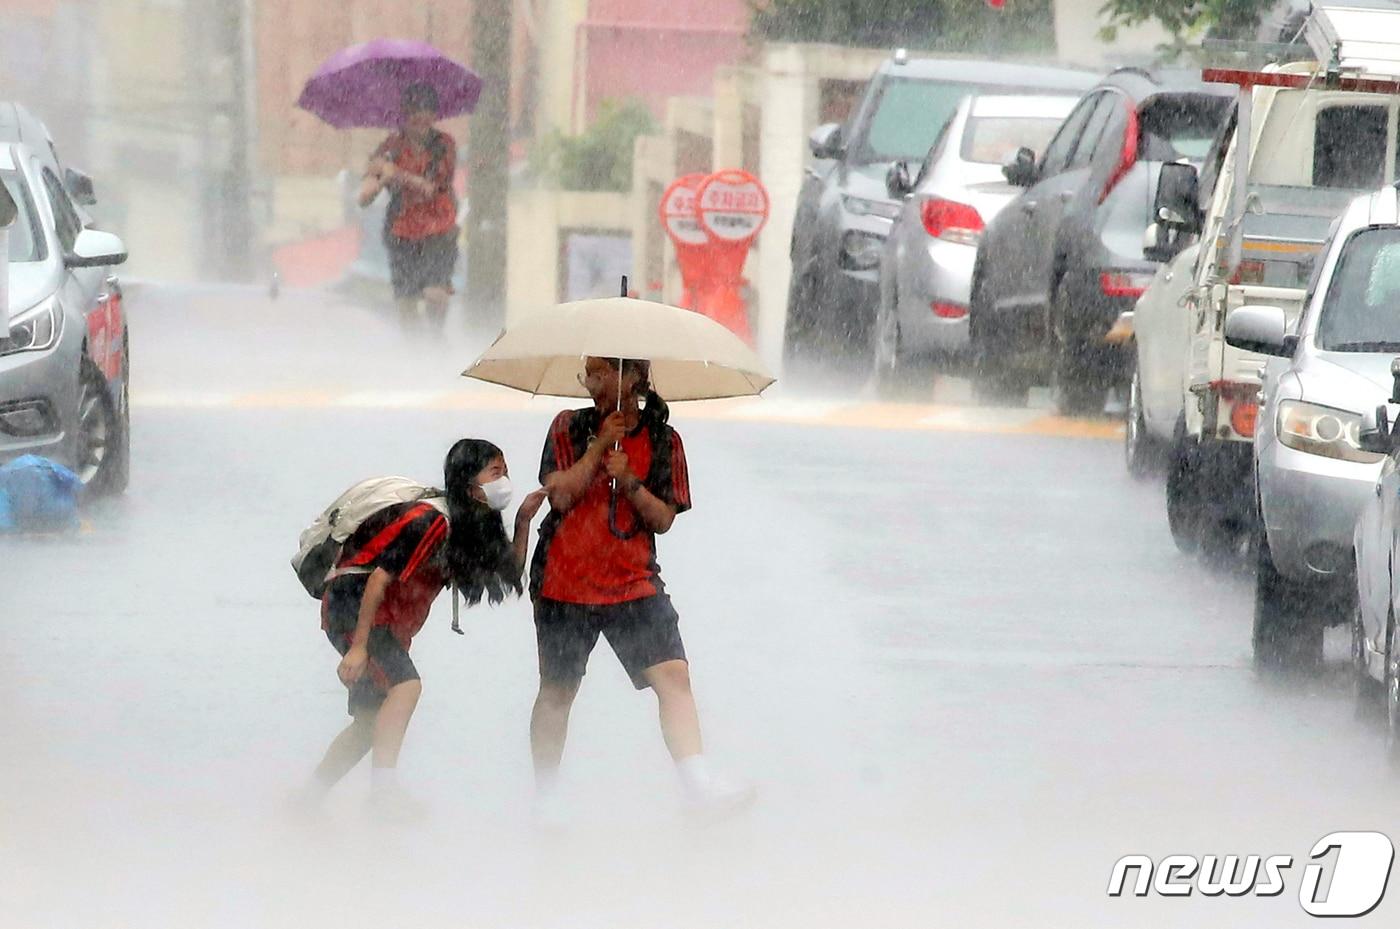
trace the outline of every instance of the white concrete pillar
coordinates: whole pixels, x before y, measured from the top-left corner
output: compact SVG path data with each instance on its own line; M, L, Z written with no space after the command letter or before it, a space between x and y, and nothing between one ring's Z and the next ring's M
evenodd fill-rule
M795 210L804 175L809 114L816 111L812 82L808 81L805 59L799 48L789 45L771 45L766 52L761 79L762 104L760 150L762 179L770 198L770 217L760 236L757 252L751 255L747 274L755 284L755 296L750 314L759 354L774 372L780 372L786 315L786 301L790 272L789 251Z

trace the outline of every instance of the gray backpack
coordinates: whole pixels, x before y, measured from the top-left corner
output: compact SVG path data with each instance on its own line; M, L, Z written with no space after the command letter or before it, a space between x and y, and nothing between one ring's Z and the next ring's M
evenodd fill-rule
M370 573L371 566L336 568L345 543L365 521L385 508L401 504L422 502L432 506L444 515L448 512L444 492L408 478L391 476L368 479L357 483L340 495L300 534L298 550L290 562L301 584L313 598L321 599L332 577L353 573Z

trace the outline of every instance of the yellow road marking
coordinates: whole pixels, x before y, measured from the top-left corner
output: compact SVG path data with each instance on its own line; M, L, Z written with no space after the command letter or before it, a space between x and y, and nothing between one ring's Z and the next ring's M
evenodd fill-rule
M746 398L683 404L676 409L677 419L818 426L876 430L1047 436L1099 440L1119 439L1124 431L1121 422L1060 417L1040 410L930 404L809 402L781 399ZM352 409L548 413L580 401L487 391L360 391L287 390L238 393L214 393L145 391L133 392L133 406L139 409L176 409L297 410Z

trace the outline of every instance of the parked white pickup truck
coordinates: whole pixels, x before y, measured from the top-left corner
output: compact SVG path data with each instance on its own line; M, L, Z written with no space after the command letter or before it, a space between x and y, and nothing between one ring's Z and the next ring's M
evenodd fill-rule
M1180 549L1231 547L1252 532L1258 519L1251 466L1263 356L1227 346L1223 329L1228 312L1245 304L1281 308L1290 326L1297 322L1319 251L1334 220L1357 194L1395 180L1396 98L1378 94L1357 78L1327 78L1327 66L1298 61L1255 72L1207 70L1207 79L1239 83L1241 94L1232 140L1223 153L1208 208L1203 213L1196 170L1187 165L1165 166L1157 193L1158 224L1172 237L1200 237L1190 284L1162 279L1160 292L1144 296L1134 320L1140 363L1136 397L1130 396L1129 438L1139 443L1139 465L1148 459L1154 441L1165 448L1168 524ZM1185 273L1185 251L1169 267L1174 275ZM1180 361L1174 370L1163 360L1175 355ZM1240 178L1240 164L1248 164L1247 176Z

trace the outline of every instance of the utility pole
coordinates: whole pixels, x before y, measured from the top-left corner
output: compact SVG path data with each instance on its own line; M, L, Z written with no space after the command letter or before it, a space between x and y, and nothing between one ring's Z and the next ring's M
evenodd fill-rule
M206 265L222 280L244 282L254 279L255 226L252 213L250 98L251 1L245 0L203 0L190 8L197 11L197 30L202 39L194 45L202 52L193 59L191 71L203 77L192 86L208 90L191 96L190 105L205 108L202 119L195 120L204 130L197 149L202 153L200 196Z
M513 0L474 0L472 23L472 65L484 82L482 96L471 122L468 158L468 180L469 212L467 222L467 316L470 325L497 328L503 323L506 297L512 35Z

